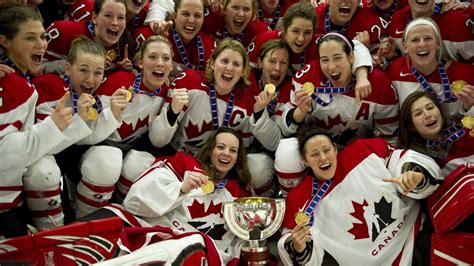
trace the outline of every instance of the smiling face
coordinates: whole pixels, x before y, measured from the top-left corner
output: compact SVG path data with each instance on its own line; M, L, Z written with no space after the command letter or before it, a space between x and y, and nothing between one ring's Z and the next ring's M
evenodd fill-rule
M337 163L337 150L333 143L327 136L323 135L316 135L307 140L304 146L304 152L303 161L305 165L311 168L315 176L320 180L327 180L333 178L336 171Z
M143 51L142 59L140 60L139 65L142 70L143 78L143 82L150 91L154 91L163 85L167 79L173 67L172 60L172 54L171 49L168 44L161 41L154 41L147 44L146 48Z
M283 34L283 38L290 48L293 53L299 54L309 45L312 40L313 36L313 25L311 21L300 17L295 17L289 26Z
M320 63L322 72L331 83L334 86L347 86L351 84L352 80L352 72L351 72L353 56L352 53L349 55L344 51L343 46L340 42L333 40L322 42L319 46Z
M430 74L433 69L437 67L437 52L439 45L438 40L432 28L426 25L417 25L412 28L407 34L406 40L404 44L405 49L408 55L418 70L422 71L423 74ZM423 73L424 71L428 71L428 73Z
M330 0L329 2L330 18L331 22L336 25L341 26L345 25L345 24L351 20L358 7L358 0Z
M201 29L203 24L204 18L204 8L202 0L182 0L178 9L174 22L176 30L179 34L182 40L185 44L189 43L197 34Z
M269 83L273 84L277 87L282 81L285 77L287 73L289 65L289 55L287 50L282 48L277 48L268 52L267 52L262 62L259 58L259 66L262 70L262 85L264 86Z
M4 48L7 55L19 69L23 72L27 71L32 72L38 71L41 65L41 61L45 52L47 48L46 32L40 20L28 20L18 25L18 31L12 40L8 40L4 35L0 35L0 43Z
M229 0L229 2L223 13L223 14L227 28L230 34L237 34L243 31L251 20L253 14L252 5L252 0Z
M105 66L105 60L103 56L93 54L85 52L78 50L76 60L72 65L68 63L66 66L66 73L70 78L72 89L77 92L79 96L83 93L92 94L99 86L103 79Z
M127 10L127 11L131 17L132 17L138 14L144 7L147 4L148 0L126 0Z
M435 1L433 0L408 0L408 3L410 7L411 13L413 18L424 17L431 17L434 11L434 7Z
M234 87L241 78L243 74L244 68L243 64L243 59L240 53L231 49L224 49L217 57L215 61L211 62L211 68L213 71L215 89L220 95L228 94L232 91Z
M392 6L394 2L394 0L373 0L373 4L379 9L384 11L390 9Z
M216 136L216 142L211 154L211 163L214 169L223 177L234 167L237 161L239 148L239 139L234 135L230 133L226 132L222 132Z
M113 0L106 0L103 4L99 13L100 14L93 14L93 18L92 20L95 26L94 28L96 37L95 38L99 43L103 44L105 48L110 48L118 42L124 31L126 26L126 6L122 3L116 2Z
M411 109L411 117L414 129L425 139L435 139L439 136L442 129L443 123L442 116L440 111L436 105L430 99L426 97L422 97L417 100L413 102Z

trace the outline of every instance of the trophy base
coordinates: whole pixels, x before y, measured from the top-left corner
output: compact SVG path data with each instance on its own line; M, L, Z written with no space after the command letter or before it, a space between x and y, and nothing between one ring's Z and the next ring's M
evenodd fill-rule
M270 254L268 246L260 246L256 247L244 246L241 249L241 259L239 264L242 265L254 266L261 265L265 265L269 264Z

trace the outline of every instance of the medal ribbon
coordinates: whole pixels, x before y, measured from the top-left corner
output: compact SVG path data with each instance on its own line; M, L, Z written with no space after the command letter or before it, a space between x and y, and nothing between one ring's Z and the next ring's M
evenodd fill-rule
M443 143L441 144L446 144L454 142L464 135L465 131L462 125L460 124L456 124L448 128L443 131L443 136L445 136L444 140L440 142L435 140L428 140L426 145L430 148L434 149L438 144Z
M314 218L312 214L314 210L319 203L322 198L332 183L331 179L325 181L322 187L318 190L319 184L318 186L318 182L316 178L313 178L313 197L310 203L306 208L304 212L310 219L309 225L312 226L313 222L314 222Z
M77 93L72 88L69 76L67 74L63 74L63 79L68 87L71 93L72 98L73 110L74 113L77 113L77 102L79 97ZM103 109L102 104L99 97L97 95L93 95L94 98L96 102L95 104L90 107L94 108L98 113L101 113L102 109Z
M228 181L228 179L225 179L225 178L219 182L216 187L216 189L223 189L227 183Z
M3 64L4 64L16 70L17 70L27 79L28 83L31 83L31 78L27 72L23 72L18 69L17 67L9 57L5 55L6 56L2 56Z
M326 87L315 87L315 90L313 94L311 94L311 98L319 105L324 107L329 105L333 100L333 95L331 94L341 94L353 90L354 83L353 82L350 86L338 87L330 87L330 83L328 80L326 84L328 86ZM316 95L316 93L327 94L329 94L329 102L324 101Z
M279 96L279 92L278 89L275 93L275 97L271 100L267 106L267 109L270 115L274 113L275 113L277 104L277 100ZM262 91L264 90L261 79L260 79L258 83L259 85L260 91Z
M331 23L330 19L329 8L328 8L326 13L325 20L325 33L329 33L331 30ZM344 25L340 31L345 33L346 29L346 28L350 22L350 21Z
M204 50L203 43L199 32L196 36L198 50L199 56L199 61L198 65L192 65L190 62L185 49L184 45L178 32L174 29L173 30L173 37L176 44L177 45L180 56L183 62L188 68L197 70L202 69L204 60Z
M306 48L301 52L300 57L300 64L302 68L305 64L305 60Z
M243 30L242 33L241 31L235 39L236 40L240 42L242 42L242 40L244 36ZM224 26L224 38L230 37L228 36L229 34L227 28L227 26Z
M159 95L161 88L157 88L154 92L149 92L141 90L140 89L141 82L142 78L142 73L138 73L135 78L133 86L133 90L134 94L146 94L149 96Z
M217 130L219 126L218 117L218 113L216 92L213 84L211 84L210 89L210 96L211 112L212 116L213 128L215 130ZM224 120L222 126L224 127L228 127L229 122L231 114L233 109L234 103L234 91L232 91L229 97L229 99L227 103L226 111L224 115Z
M268 27L272 30L274 30L277 24L280 17L280 4L278 4L278 6L276 8L275 14L270 25ZM264 16L262 8L258 8L258 14L261 21L264 21Z
M438 71L440 75L441 78L444 91L444 100L438 97L438 96L434 91L429 83L424 77L421 73L419 73L415 66L414 64L411 69L412 73L423 88L426 92L436 97L438 101L442 103L450 102L454 102L458 99L452 95L450 89L449 80L442 63L438 63Z

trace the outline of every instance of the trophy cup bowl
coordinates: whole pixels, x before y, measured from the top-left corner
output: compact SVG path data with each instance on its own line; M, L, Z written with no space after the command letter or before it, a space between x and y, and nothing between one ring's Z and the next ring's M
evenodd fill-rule
M261 197L249 197L236 199L232 202L224 203L224 218L230 230L238 237L246 241L242 247L241 252L242 261L244 265L264 265L268 263L269 257L269 250L265 240L275 233L279 229L284 217L285 209L285 203L284 199L276 199Z

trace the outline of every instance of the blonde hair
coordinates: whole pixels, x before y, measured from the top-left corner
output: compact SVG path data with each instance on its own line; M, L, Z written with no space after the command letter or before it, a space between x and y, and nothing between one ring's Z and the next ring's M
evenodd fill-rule
M435 33L436 37L439 47L436 52L436 57L438 62L441 60L443 48L443 43L439 28L435 21L429 18L417 18L408 23L406 27L405 28L403 35L403 44L405 45L407 41L408 35L409 33L414 27L422 25L430 27L433 31Z

